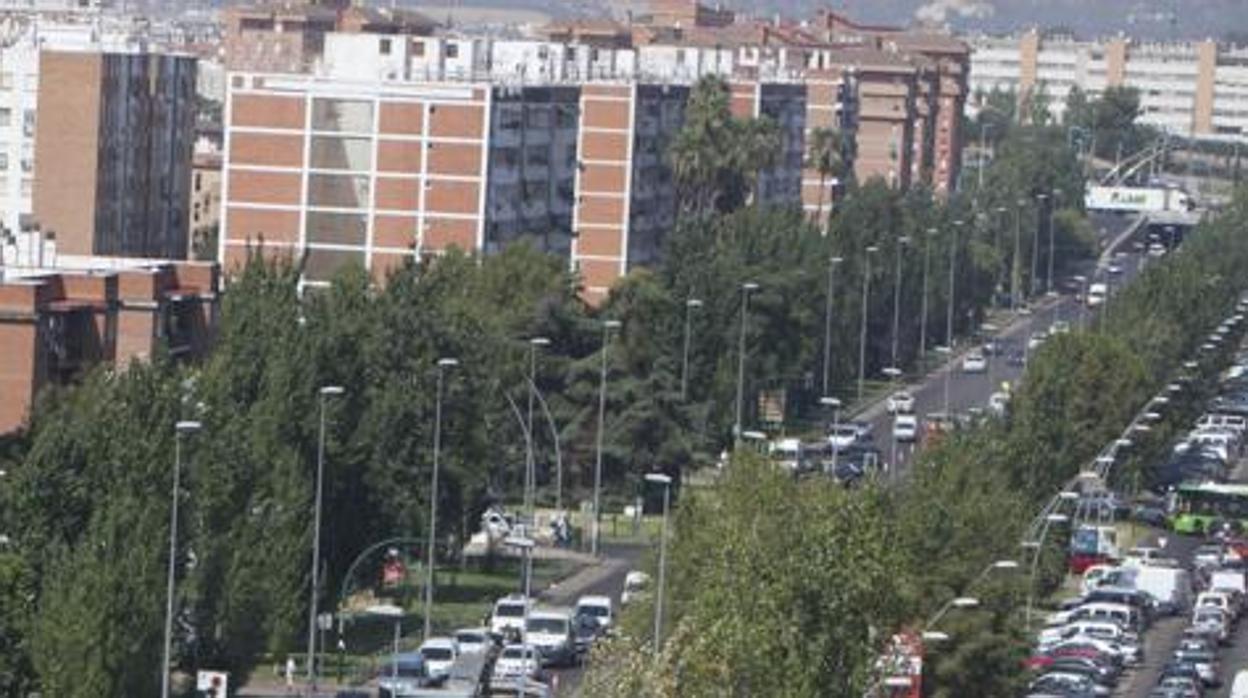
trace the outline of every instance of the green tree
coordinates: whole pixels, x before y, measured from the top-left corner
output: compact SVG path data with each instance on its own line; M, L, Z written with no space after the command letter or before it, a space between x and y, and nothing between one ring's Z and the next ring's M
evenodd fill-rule
M821 226L825 225L824 206L824 198L827 180L834 178L844 183L850 178L851 170L849 166L853 159L852 149L854 141L841 129L819 128L811 131L806 163L806 167L817 171L820 178L818 203L816 221Z

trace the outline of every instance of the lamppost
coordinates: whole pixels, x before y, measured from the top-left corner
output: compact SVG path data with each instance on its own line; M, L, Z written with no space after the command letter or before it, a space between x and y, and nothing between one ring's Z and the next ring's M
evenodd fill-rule
M825 318L823 349L822 384L822 394L826 395L829 391L830 361L835 272L837 267L843 262L843 258L836 256L829 258L827 286L825 297Z
M426 567L426 579L424 601L423 637L427 640L431 633L431 614L433 595L435 559L437 502L439 477L439 462L441 446L441 429L445 370L458 366L458 360L454 358L442 358L437 361L437 371L435 405L435 419L432 478L430 496L430 519L428 539L426 545L427 560Z
M999 307L999 295L1003 290L1004 256L1001 251L1001 230L1004 225L1008 224L1008 209L1004 206L998 206L995 211L999 216L999 220L995 221L993 226L994 230L994 239L993 250L1002 257L997 265L994 284L994 294L993 307Z
M177 540L182 441L185 435L198 431L201 427L200 422L185 420L175 423L175 464L171 496L170 532L166 596L166 612L164 632L163 661L161 671L161 698L168 698L170 691L170 673L172 642L172 629L174 605L175 578L177 554Z
M312 553L311 592L309 602L307 657L307 675L310 688L315 689L317 676L316 657L316 619L319 596L319 547L322 510L327 398L341 396L345 391L341 386L327 385L320 388L318 392L319 412L318 447L316 486L314 508L314 536Z
M691 335L691 322L693 310L701 308L704 303L698 298L688 298L685 303L685 313L681 377L681 398L682 402L686 401L687 396Z
M949 272L949 284L946 323L945 344L952 350L954 346L954 316L956 304L956 272L957 254L960 228L965 224L961 219L953 221L953 235L950 249Z
M1033 242L1031 260L1030 296L1033 297L1038 294L1038 287L1039 283L1038 268L1039 241L1042 225L1045 206L1049 196L1047 193L1040 193L1035 196L1038 202L1036 224L1033 235Z
M759 286L756 282L745 282L740 286L742 295L741 310L741 323L739 339L738 368L734 429L734 439L739 440L743 429L744 385L749 296L751 292L758 290Z
M1035 581L1039 559L1051 524L1059 524L1067 522L1069 518L1066 514L1056 513L1046 514L1039 541L1025 541L1023 545L1027 548L1033 549L1029 579L1028 593L1025 620L1026 628L1030 632L1034 597ZM1078 500L1078 494L1068 490L1064 490L1059 495L1060 500L1065 501Z
M1053 199L1049 211L1049 246L1048 265L1046 285L1046 294L1050 295L1054 294L1053 278L1054 274L1055 258L1055 237L1056 229L1054 223L1055 213L1063 193L1060 188L1055 188L1052 193Z
M662 643L661 634L665 584L666 556L670 502L671 478L666 475L658 473L650 473L645 475L646 482L663 485L663 504L662 527L660 547L659 573L654 616L654 652L656 656L660 653Z
M1020 197L1016 202L1015 233L1014 248L1011 263L1011 311L1016 312L1018 308L1018 299L1020 290L1022 270L1021 261L1021 227L1022 209L1026 205L1026 201Z
M927 228L924 240L924 258L922 288L920 330L920 341L919 356L922 363L922 370L926 373L927 349L927 326L929 310L929 286L930 256L932 239L939 233L938 228Z
M601 484L602 476L602 446L605 423L606 392L609 342L611 330L620 328L621 324L618 320L604 320L602 324L603 336L602 340L597 433L596 438L596 452L594 478L593 507L593 523L591 541L591 554L597 557L599 548Z
M902 264L902 250L910 243L910 238L902 236L897 239L895 259L895 278L893 320L891 344L891 367L898 367L899 333L901 298Z
M857 392L857 399L860 403L864 396L865 381L866 342L868 321L871 266L871 256L877 252L879 248L873 245L866 248L865 266L863 278L859 357L859 366Z
M526 428L529 434L533 434L534 397L537 389L536 362L538 348L549 346L551 340L545 337L539 336L529 338L529 366L527 412ZM526 441L526 464L523 503L529 525L533 524L536 485L535 462L533 440L530 436Z

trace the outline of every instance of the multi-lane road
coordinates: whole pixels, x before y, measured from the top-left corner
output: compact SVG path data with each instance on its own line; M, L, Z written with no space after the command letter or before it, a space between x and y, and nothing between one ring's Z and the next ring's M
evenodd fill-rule
M1055 297L1040 298L1028 315L1002 315L1008 318L1006 326L984 334L984 338L992 337L1006 352L1000 355L988 357L988 369L982 373L964 373L959 356L916 383L901 385L914 399L914 411L919 416L946 412L946 383L948 392L948 412L965 413L972 408L985 408L992 393L1001 390L1002 383L1017 384L1025 369L1006 360L1006 354L1012 351L1026 351L1027 342L1034 332L1046 330L1059 319L1075 327L1093 316L1071 293L1064 293ZM1077 272L1094 280L1110 280L1111 290L1128 282L1140 269L1142 255L1135 250L1135 243L1144 231L1124 237L1136 222L1134 217L1111 215L1094 215L1092 221L1105 252L1102 260L1121 269L1108 277L1104 268L1091 261ZM892 437L893 418L887 413L885 401L880 401L852 418L871 423L876 444L886 461L894 461L902 470L913 453L913 445L895 444ZM961 350L971 350L975 345L964 342Z

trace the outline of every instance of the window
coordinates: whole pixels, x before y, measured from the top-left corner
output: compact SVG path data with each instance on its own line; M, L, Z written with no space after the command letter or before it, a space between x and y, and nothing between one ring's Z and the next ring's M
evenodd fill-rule
M311 243L322 243L364 245L366 240L366 216L362 214L339 213L319 211L308 211L306 221L306 238Z
M308 176L308 185L307 204L311 206L319 206L341 208L364 208L368 206L370 189L368 176L336 175L313 173Z
M310 145L310 166L315 169L329 169L363 171L370 170L372 165L373 145L372 140L368 138L352 138L329 136L313 136Z
M194 191L198 192L202 190L202 172L196 172L194 179ZM198 203L196 206L198 207Z
M11 122L12 117L12 113L11 109L7 108L0 108L0 127L9 126Z
M686 61L686 53L684 49L677 49L676 54L676 63L679 65L684 65Z
M325 131L359 132L368 133L373 131L373 103L368 101L335 99L313 99L312 126L314 130Z
M421 57L425 56L425 43L422 41L413 41L411 47L412 55L416 57Z
M7 153L0 153L0 170L7 170L9 166L8 157Z
M453 59L458 57L458 44L452 43L448 43L446 46L445 54L447 58Z
M387 38L382 38L379 43L379 50L381 55L390 55L391 51L391 39Z
M345 251L321 249L313 247L307 250L304 270L306 278L310 281L330 281L337 271L351 263L363 266L364 260L362 251Z

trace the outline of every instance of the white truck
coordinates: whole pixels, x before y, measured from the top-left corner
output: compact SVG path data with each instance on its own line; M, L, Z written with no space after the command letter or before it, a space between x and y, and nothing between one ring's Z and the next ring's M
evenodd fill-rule
M1090 186L1085 194L1085 207L1091 211L1138 213L1175 212L1186 212L1194 209L1194 203L1186 193L1178 189L1157 187L1140 188L1116 186Z
M1099 581L1101 585L1122 586L1146 592L1156 600L1160 612L1170 614L1178 614L1191 607L1194 594L1190 574L1187 570L1177 567L1149 564L1142 564L1137 560L1115 569L1107 571Z

